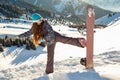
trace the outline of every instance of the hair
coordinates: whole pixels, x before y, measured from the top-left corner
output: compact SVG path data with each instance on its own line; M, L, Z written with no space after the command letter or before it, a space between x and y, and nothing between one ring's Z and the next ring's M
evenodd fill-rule
M44 21L43 20L39 26L38 24L34 22L32 25L33 35L33 43L37 46L39 44L39 40L43 37L44 32L43 31L43 25Z

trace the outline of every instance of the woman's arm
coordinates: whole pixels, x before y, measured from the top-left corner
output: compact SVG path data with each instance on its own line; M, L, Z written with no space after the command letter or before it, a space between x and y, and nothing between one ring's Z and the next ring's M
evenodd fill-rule
M30 37L28 36L32 35L32 27L30 30L19 35L17 36L20 37Z

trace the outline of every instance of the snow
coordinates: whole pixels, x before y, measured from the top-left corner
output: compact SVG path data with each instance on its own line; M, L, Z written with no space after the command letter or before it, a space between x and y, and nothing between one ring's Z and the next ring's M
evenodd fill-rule
M120 12L115 12L117 13L110 13L109 15L103 16L103 17L96 20L95 23L98 24L111 25L117 21L118 20L120 20Z
M85 13L83 13L85 8L86 7L81 7L79 8L78 6L83 4L79 1L81 0L58 0L62 2L58 2L58 3L54 5L54 8L59 12L65 11L63 10L69 6L71 6L72 10L74 10L76 15L81 15ZM70 15L70 13L65 13L68 15ZM68 9L70 9L69 7ZM69 12L71 12L70 10Z
M34 5L36 5L38 0L35 0Z
M117 20L116 22L109 26L103 29L97 29L95 34L94 35L94 69L85 69L85 67L81 65L80 64L80 60L81 58L86 56L86 48L81 48L74 46L66 44L61 43L57 43L55 49L55 55L54 60L55 58L54 69L54 73L48 74L50 75L45 75L44 73L46 65L47 57L47 50L45 46L45 48L40 46L38 46L36 50L27 50L25 49L25 45L21 47L14 46L10 47L4 47L4 49L5 51L0 53L0 80L119 80L120 78L119 73L120 75L120 37L119 39L120 30L119 25L120 27L120 20ZM6 28L0 27L0 36L4 37L6 34L12 37L19 34L24 32L30 29L30 24L22 24L4 23L0 23L0 26L6 26ZM80 35L77 29L71 28L67 27L69 26L59 25L53 26L54 27L52 28L63 35L71 37L87 37Z
M64 7L65 9L65 6L63 5L68 4L66 3L70 0L61 0L61 3L59 4L57 4L54 6L57 11L60 12L61 12Z

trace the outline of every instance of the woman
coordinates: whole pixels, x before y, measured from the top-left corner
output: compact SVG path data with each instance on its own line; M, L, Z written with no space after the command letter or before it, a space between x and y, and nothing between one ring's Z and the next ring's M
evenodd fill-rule
M31 35L32 33L33 35L33 40L35 45L37 45L40 43L38 42L40 39L44 39L46 41L47 45L47 53L48 51L47 59L46 72L45 70L46 74L53 73L54 67L53 69L54 57L54 50L56 42L61 42L66 44L70 44L76 46L84 48L86 45L86 40L83 38L78 38L66 37L61 35L53 30L51 26L50 26L46 20L42 20L44 19L39 15L41 14L35 13L32 15L33 24L32 22L32 28L28 31L24 33L19 35L19 37L27 37Z

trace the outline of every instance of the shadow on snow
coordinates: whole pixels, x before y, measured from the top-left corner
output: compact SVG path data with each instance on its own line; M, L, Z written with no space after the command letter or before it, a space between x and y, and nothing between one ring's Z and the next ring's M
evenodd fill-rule
M45 48L40 46L36 47L38 49L34 50L30 49L32 50L26 50L25 48L26 46L25 45L21 47L14 46L10 47L4 47L4 52L1 53L1 55L5 58L7 58L7 56L11 57L12 59L11 65L12 64L16 65L24 62L28 60L30 60L37 57L41 54L46 54L46 52L42 50Z
M35 79L32 80L51 80L50 78L52 78L52 80L108 80L110 79L103 77L98 74L95 70L91 69L92 70L86 70L83 72L78 72L80 71L67 73L62 72L64 73L59 72L61 73L56 73L54 74L53 72L52 77L47 75L41 76L43 77L39 77Z
M96 56L95 57L95 62L94 60L95 65L100 66L98 65L109 64L114 64L112 65L116 64L120 64L119 61L120 63L120 51L109 51L111 52L106 52L98 55ZM101 61L101 63L98 62Z
M38 46L36 50L26 50L24 46L24 48L17 48L16 52L17 50L16 54L15 51L13 55L12 53L13 58L15 55L15 59L11 62L11 64L15 64L16 65L22 63L26 61L37 57L41 54L47 53L44 51L43 50L44 47L39 46L39 48Z

